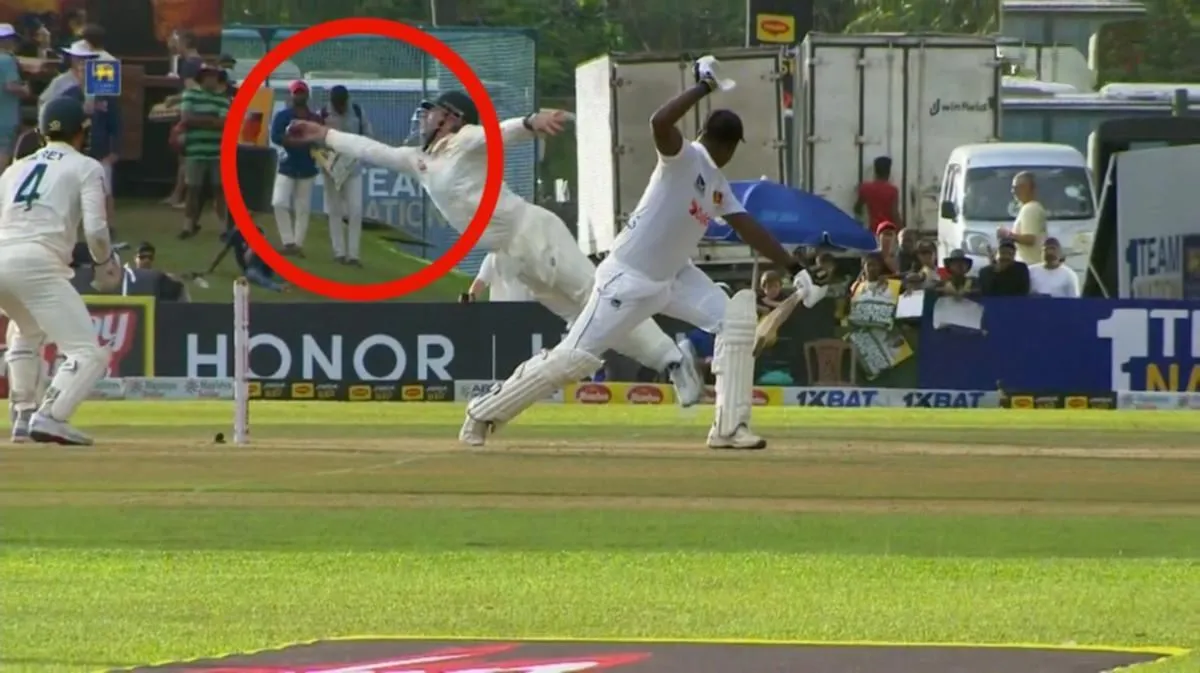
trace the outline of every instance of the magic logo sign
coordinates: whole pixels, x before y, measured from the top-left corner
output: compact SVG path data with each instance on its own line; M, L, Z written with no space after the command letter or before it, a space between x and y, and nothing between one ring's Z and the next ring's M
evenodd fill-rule
M1117 391L1149 391L1200 392L1200 310L1185 308L1115 308L1107 318L1097 322L1096 336L1109 342L1111 350L1111 389Z

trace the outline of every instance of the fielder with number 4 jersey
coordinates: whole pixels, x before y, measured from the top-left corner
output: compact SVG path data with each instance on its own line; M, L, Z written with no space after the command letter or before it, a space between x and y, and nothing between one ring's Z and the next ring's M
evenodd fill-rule
M329 129L315 122L294 121L288 134L298 142L320 142L337 153L417 178L434 203L454 228L465 232L479 206L487 179L487 140L475 105L465 93L452 91L441 95L436 101L422 104L425 111L420 123L422 147L394 147L351 133ZM506 254L519 280L537 300L569 323L575 322L591 291L595 269L558 215L525 200L502 184L497 206L478 247ZM704 386L688 353L675 344L649 317L628 327L609 347L637 360L651 369L667 372L676 387L678 399L684 407L699 402ZM540 135L557 135L571 117L561 110L546 110L523 117L506 120L499 125L504 144L532 141ZM576 380L593 375L601 363L593 358L575 363L565 375ZM482 445L486 437L468 422L459 438L470 445Z
M57 98L44 105L39 114L39 129L46 142L44 147L9 167L0 177L0 308L16 326L6 356L13 395L13 438L70 445L92 445L92 439L67 423L109 367L110 352L98 344L90 315L81 295L71 286L71 259L82 221L87 245L95 262L95 286L105 292L119 287L123 270L110 242L103 166L85 153L90 124L81 103L69 98ZM65 357L39 405L32 398L41 369L40 349L46 341L53 342Z

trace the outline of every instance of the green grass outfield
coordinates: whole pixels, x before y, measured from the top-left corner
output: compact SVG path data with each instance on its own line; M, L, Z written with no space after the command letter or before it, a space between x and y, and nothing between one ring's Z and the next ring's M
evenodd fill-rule
M185 219L182 211L152 202L124 200L117 204L115 226L120 240L128 243L134 248L121 254L130 262L137 247L144 240L156 246L156 263L159 269L178 274L205 271L223 245L219 239L223 226L209 210L201 217L202 229L196 237L181 242L177 237ZM370 229L363 231L360 251L364 269L334 264L326 215L313 212L306 242L306 260L292 260L315 275L350 284L373 284L387 282L416 272L428 264L428 260L402 252L385 237L400 235L395 231ZM208 289L189 282L189 294L193 302L232 302L232 283L241 273L232 257L227 256L213 274L207 276ZM401 301L457 301L459 295L469 287L472 278L455 270L422 290L403 297ZM322 297L294 288L286 293L276 293L254 286L251 297L254 302L292 302L327 301ZM277 228L272 215L260 215L255 218L271 242L277 241Z
M1184 412L758 409L757 428L774 442L765 453L725 453L702 448L711 409L686 413L667 408L542 405L507 428L486 451L465 451L455 444L462 406L451 404L261 402L252 406L252 447L213 444L214 432L229 432L229 403L98 402L86 404L77 420L100 440L96 448L4 447L0 452L0 669L7 671L86 671L247 650L324 637L372 634L488 637L709 638L1200 647L1200 418ZM1141 667L1137 673L1200 672L1194 653Z

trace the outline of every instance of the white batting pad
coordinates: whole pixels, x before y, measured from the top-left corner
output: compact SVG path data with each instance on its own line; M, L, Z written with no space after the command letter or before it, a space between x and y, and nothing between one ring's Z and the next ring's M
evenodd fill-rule
M666 369L668 365L679 361L683 358L673 340L652 320L648 319L639 324L614 344L613 349L622 354L632 358L649 368L660 372Z
M107 348L97 345L70 356L59 368L48 387L38 412L60 422L67 422L81 403L86 399L95 385L103 376L109 365L111 354Z
M467 408L468 415L477 421L499 424L508 422L536 402L545 398L564 385L578 381L582 378L593 374L604 364L602 360L584 351L569 349L555 349L537 355L518 366L509 379L495 386L486 394L471 400Z
M755 294L749 290L741 290L730 297L720 333L716 336L712 368L715 378L715 425L718 436L726 437L732 435L740 425L749 423L752 406L754 367L753 351L757 321Z
M8 325L5 342L7 348L5 357L8 367L9 399L11 407L22 410L35 408L45 370L45 364L41 356L42 343L44 339L43 335L28 335L21 332L15 321L10 319Z

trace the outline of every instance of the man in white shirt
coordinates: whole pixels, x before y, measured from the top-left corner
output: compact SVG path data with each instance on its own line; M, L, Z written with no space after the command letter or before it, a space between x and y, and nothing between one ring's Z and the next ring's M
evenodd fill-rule
M361 234L363 225L363 177L361 164L356 160L338 157L331 152L323 157L318 156L318 163L323 169L324 198L335 262L361 268L360 253ZM321 110L320 117L327 127L368 137L372 136L372 129L359 104L351 102L348 89L341 84L331 88L329 105Z
M98 344L90 315L83 300L70 283L73 273L69 266L81 222L95 266L96 289L111 291L119 286L123 270L109 240L103 166L83 152L90 132L88 116L78 100L57 97L40 108L39 129L48 142L45 147L8 168L0 177L0 308L17 327L6 354L15 413L13 435L19 442L25 435L35 441L72 445L91 445L91 438L66 423L106 371L110 361L110 352ZM39 406L27 396L35 389L41 363L40 346L49 339L67 359L55 374Z
M1078 298L1080 294L1080 282L1077 272L1064 265L1060 243L1056 238L1047 238L1043 245L1043 263L1029 266L1031 294L1063 298Z
M473 301L477 300L484 290L489 290L488 299L492 302L533 302L537 299L521 284L511 259L501 253L491 252L485 256L478 273L470 287L468 293Z
M649 122L659 161L641 198L608 257L597 267L594 289L579 319L555 349L524 362L506 382L469 402L459 441L472 445L482 445L487 434L516 417L524 409L601 364L600 356L634 326L659 313L682 320L716 336L712 369L715 375L715 419L708 436L708 447L716 449L763 449L767 442L750 431L757 318L755 292L746 289L730 297L690 260L712 217L722 217L747 244L796 276L801 264L743 210L721 170L745 138L741 117L729 110L715 110L708 116L698 142L687 141L676 126L702 99L720 87L713 58L707 56L696 63L699 83L659 107ZM695 352L688 343L689 360L695 361Z
M467 229L482 199L487 173L486 139L475 104L464 92L450 91L440 95L436 101L422 104L426 111L420 123L423 147L394 147L351 133L330 129L316 122L293 121L287 133L296 141L322 143L336 153L416 177L449 224L461 232ZM496 208L478 247L507 254L519 280L538 301L571 324L587 302L595 276L595 267L583 253L564 223L553 212L527 202L503 183ZM690 358L648 317L639 324L631 325L614 349L632 357L651 369L669 372L682 405L697 404L703 393L703 385ZM501 122L501 140L506 144L533 140L540 135L557 135L571 116L560 110L545 110ZM576 378L582 378L600 368L598 364Z
M1012 239L1017 247L1017 261L1030 265L1037 263L1041 256L1041 246L1047 235L1047 215L1044 208L1037 199L1037 190L1033 172L1023 171L1014 176L1012 187L1013 196L1021 204L1013 228L1002 227L997 230L997 240Z

